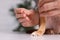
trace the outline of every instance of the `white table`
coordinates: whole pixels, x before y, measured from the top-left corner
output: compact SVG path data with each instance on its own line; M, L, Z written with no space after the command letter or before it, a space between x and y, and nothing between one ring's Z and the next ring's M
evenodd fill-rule
M30 34L21 33L15 32L8 33L6 32L0 32L0 40L60 40L60 35L44 35L41 37L31 37Z

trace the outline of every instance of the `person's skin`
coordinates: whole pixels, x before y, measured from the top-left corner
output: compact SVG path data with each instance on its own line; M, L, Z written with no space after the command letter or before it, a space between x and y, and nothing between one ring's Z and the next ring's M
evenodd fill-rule
M17 20L25 27L29 27L37 25L39 22L39 16L53 16L57 14L60 14L55 12L58 11L59 12L59 10L55 10L53 11L54 10L50 11L50 10L55 8L56 7L60 7L58 3L60 2L55 3L57 2L52 2L50 3L46 3L40 8L38 9L40 10L39 13L35 13L35 11L33 9L29 10L28 10L24 8L17 8L15 9L16 17L21 19ZM45 0L45 2L52 1L54 0ZM50 12L45 12L45 11L49 11ZM53 13L54 11L55 13ZM40 4L40 6L41 6L41 5Z
M34 12L34 10L30 9L32 10L28 10L24 8L18 8L15 10L16 16L16 18L20 18L17 20L25 27L31 27L39 24L39 14Z
M39 20L40 17L42 19L41 17L45 17L46 16L46 17L50 17L51 18L52 16L56 16L60 14L60 0L56 0L54 1L54 0L52 1L52 0L45 0L45 3L43 2L41 3L40 1L37 5L38 5L38 11L39 11L39 13L35 13L35 11L34 10L28 10L24 8L18 8L15 10L16 16L18 18L20 19L18 20L24 27L30 27L31 26L39 25L39 21L41 21ZM54 30L57 30L56 27L54 27ZM55 19L50 21L50 22L53 22ZM50 3L49 1L51 1ZM43 5L41 6L41 5ZM45 24L44 25L45 26ZM42 0L43 1L43 0ZM43 3L43 4L42 4ZM41 4L41 5L40 4ZM58 19L57 20L58 20ZM40 26L41 27L41 26ZM58 27L59 28L59 27ZM56 31L57 32L57 31ZM41 32L40 33L41 33Z
M60 20L59 22L60 18L60 0L56 0L54 1L49 3L45 3L40 9L41 14L39 15L42 16L48 16L45 18L47 18L46 22L47 20L47 26L52 28L54 32L55 33L59 34L60 32Z

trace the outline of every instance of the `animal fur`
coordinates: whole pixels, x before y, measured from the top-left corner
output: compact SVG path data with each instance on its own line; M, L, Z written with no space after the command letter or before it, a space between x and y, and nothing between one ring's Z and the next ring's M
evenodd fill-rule
M39 35L37 36L42 35L45 33L45 31L46 31L47 32L46 33L55 34L59 34L60 32L60 3L59 5L60 1L60 0L39 0L38 4L38 9L40 16L40 24L39 22L40 28L38 30L32 33L34 35ZM47 29L51 29L47 31L46 30L46 28ZM38 1L38 0L37 0L37 1Z

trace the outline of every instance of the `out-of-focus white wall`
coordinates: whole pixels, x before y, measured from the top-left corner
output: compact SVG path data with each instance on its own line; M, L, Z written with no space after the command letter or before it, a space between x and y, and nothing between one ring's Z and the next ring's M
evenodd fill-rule
M22 1L18 0L0 0L0 31L11 31L16 27L17 27L19 23L17 22L15 17L11 16L11 12L8 10L12 7L15 7L16 9L16 5L19 3L22 3L23 0Z

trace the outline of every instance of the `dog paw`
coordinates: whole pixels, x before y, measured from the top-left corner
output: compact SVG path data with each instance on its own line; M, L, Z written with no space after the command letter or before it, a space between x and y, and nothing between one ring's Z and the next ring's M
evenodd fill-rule
M35 37L42 36L44 33L36 31L32 33L31 36Z

